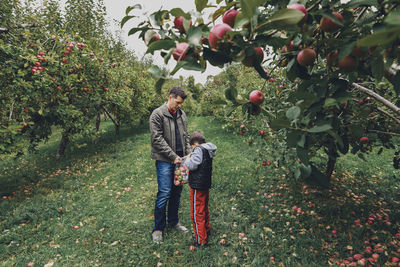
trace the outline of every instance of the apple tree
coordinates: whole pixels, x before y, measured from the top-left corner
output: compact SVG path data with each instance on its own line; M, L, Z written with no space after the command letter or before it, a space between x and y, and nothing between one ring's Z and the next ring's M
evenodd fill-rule
M176 65L171 74L181 69L204 71L208 64L222 67L228 63L237 62L253 68L263 79L268 80L276 68L282 69L287 81L300 80L286 95L284 112L276 112L276 116L268 121L273 130L282 132L286 138L286 145L295 149L300 164L294 170L296 177L304 177L327 186L338 157L349 152L356 153L362 158L375 146L386 148L394 148L392 137L398 135L400 109L397 97L400 86L400 73L398 69L398 60L400 53L400 11L397 1L353 0L347 2L314 0L300 3L293 1L270 1L260 0L216 1L218 5L212 5L206 0L195 1L196 11L186 12L178 7L170 10L161 9L151 14L149 19L130 29L129 34L139 33L139 37L148 44L147 53L153 54L158 50L165 61L176 60ZM228 102L227 106L243 105L250 111L266 116L263 111L282 104L276 102L259 104L238 102L235 86L229 86L225 93ZM328 159L323 170L311 160L312 154L319 150L324 151ZM142 7L135 5L127 8L125 17L121 23L122 27ZM157 87L161 87L168 75L158 75ZM204 19L206 11L210 11L209 19Z

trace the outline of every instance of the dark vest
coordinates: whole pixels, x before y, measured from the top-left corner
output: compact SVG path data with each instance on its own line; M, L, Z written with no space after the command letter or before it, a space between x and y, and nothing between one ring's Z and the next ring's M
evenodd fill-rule
M208 150L201 146L197 146L201 148L203 155L201 164L200 164L196 170L192 171L189 172L189 186L194 189L205 190L203 189L208 189L211 187L212 169L212 163L213 159L210 156Z
M177 121L177 112L174 114L170 112L173 117L174 121L175 134L176 146L176 151L175 151L178 156L183 157L184 153L183 152L183 147L180 135L180 133Z

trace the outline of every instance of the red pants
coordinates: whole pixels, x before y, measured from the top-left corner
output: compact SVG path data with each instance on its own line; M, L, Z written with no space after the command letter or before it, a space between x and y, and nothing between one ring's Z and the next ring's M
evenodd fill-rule
M200 190L191 188L190 191L191 213L192 222L193 224L194 234L197 244L206 244L207 235L210 229L209 214L209 189L204 190Z

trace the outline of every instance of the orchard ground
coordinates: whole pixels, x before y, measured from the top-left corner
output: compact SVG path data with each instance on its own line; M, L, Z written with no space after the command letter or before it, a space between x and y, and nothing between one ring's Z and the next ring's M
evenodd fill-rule
M86 266L216 266L220 265L241 266L319 266L369 262L377 266L388 265L397 266L396 259L400 257L400 232L399 171L392 168L393 151L386 150L380 155L373 151L366 162L350 154L339 159L330 190L320 190L300 182L296 183L286 175L287 166L262 166L262 160L254 158L255 148L248 146L241 136L222 130L220 123L209 117L190 117L189 131L203 129L208 140L216 144L218 149L214 164L213 188L210 193L210 205L212 232L208 247L192 251L188 248L193 244L190 233L186 235L169 229L165 230L165 242L160 245L153 244L150 235L153 224L153 209L157 186L154 163L150 158L150 140L148 125L122 129L120 136L115 137L113 126L110 122L102 123L103 134L97 143L69 151L64 159L58 161L54 158L60 133L56 134L35 153L0 163L0 264L4 266ZM184 186L180 214L182 224L191 227L188 186Z

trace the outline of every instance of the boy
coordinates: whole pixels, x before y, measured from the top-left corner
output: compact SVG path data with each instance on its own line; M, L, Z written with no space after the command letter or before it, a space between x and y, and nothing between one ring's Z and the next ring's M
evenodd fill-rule
M205 246L207 243L207 237L210 231L209 212L209 188L211 187L212 167L212 161L216 154L217 147L211 143L206 143L204 135L201 131L196 131L191 136L189 142L192 147L192 152L191 157L186 160L184 164L189 170L190 201L191 203L191 216L193 225L195 242L195 246Z

